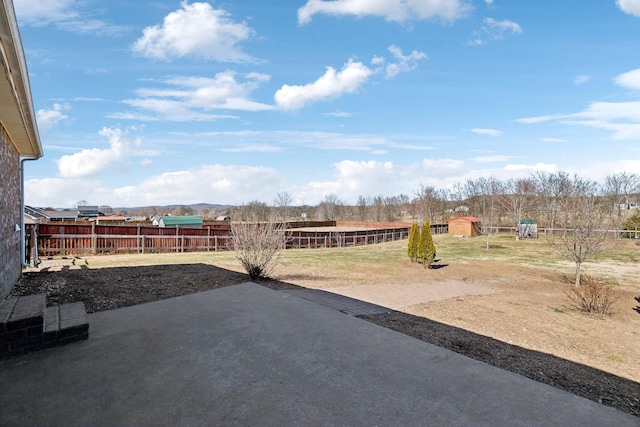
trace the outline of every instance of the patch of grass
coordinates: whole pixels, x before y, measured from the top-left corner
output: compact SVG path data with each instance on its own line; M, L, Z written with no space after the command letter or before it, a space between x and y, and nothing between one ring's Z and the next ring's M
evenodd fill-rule
M623 362L623 359L619 356L615 354L612 354L607 357L610 360L618 362Z
M554 308L554 312L562 314L566 314L566 310L559 308Z

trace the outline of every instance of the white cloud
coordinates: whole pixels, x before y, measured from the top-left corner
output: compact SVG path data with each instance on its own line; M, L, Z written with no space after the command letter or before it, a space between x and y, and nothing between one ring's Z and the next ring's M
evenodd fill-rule
M517 122L525 124L531 124L540 123L562 118L566 116L564 115L549 115L545 116L541 116L524 118L520 118L516 120Z
M452 22L466 15L472 8L467 2L459 0L379 0L375 1L365 0L335 0L331 1L315 0L308 0L306 4L298 10L298 23L302 25L309 23L315 14L324 14L333 16L350 15L357 17L372 16L383 17L386 21L399 22L437 18L447 22Z
M334 171L332 180L324 181L312 181L292 189L297 201L309 204L316 204L320 202L329 194L337 194L341 200L347 203L355 203L359 196L375 196L379 195L390 196L410 192L414 188L407 187L407 183L412 177L407 175L405 168L400 167L389 161L364 161L344 160L333 164Z
M270 200L282 188L283 178L275 169L267 167L254 167L248 166L211 164L188 170L169 172L147 178L140 185L119 188L114 191L114 197L125 205L134 206L149 204L195 203L205 200L212 201L216 200L222 203L238 204L247 203L254 199L263 200L267 194L266 200Z
M387 78L393 78L401 72L406 72L414 70L417 66L417 62L423 59L427 59L427 55L425 53L414 50L408 55L404 55L401 49L394 45L387 47L396 61L396 62L385 64L385 72ZM376 63L380 63L380 57L377 57L371 62Z
M221 152L238 153L245 153L268 152L278 152L283 151L283 148L272 145L262 144L241 144L236 146L230 147L225 147L220 149Z
M503 132L498 130L493 129L479 128L474 128L470 130L472 131L471 132L482 135L485 135L493 137L498 137L503 135Z
M640 68L618 75L613 81L620 86L630 89L640 91Z
M161 88L140 88L134 92L140 97L122 101L123 103L144 111L143 113L129 112L112 113L109 117L116 118L139 120L200 121L209 121L221 119L239 118L228 114L210 114L211 110L221 109L225 110L260 111L273 110L274 106L256 102L250 99L250 94L264 82L268 81L270 77L264 74L250 73L244 75L242 80L232 71L226 71L216 74L213 78L201 77L172 77L159 82L169 86Z
M18 19L22 25L43 26L54 25L58 28L67 31L85 34L109 35L123 32L123 27L113 25L98 19L91 18L92 11L81 10L84 3L77 0L14 0L14 5Z
M215 9L208 3L190 3L183 1L179 9L167 15L162 24L143 29L143 36L136 41L133 46L133 51L151 59L168 60L188 56L224 62L257 62L242 50L239 44L253 37L255 32L245 22L239 23L232 20L229 13L222 9Z
M42 109L38 110L36 114L38 127L41 131L46 131L54 127L59 123L68 119L68 116L63 113L63 111L69 110L70 106L66 103L64 104L54 103L51 109Z
M53 178L33 179L25 180L24 184L26 201L28 205L42 207L65 208L75 206L76 202L80 200L85 200L90 203L101 204L108 204L112 200L109 196L110 190L107 189L101 181L97 180L62 178Z
M199 203L205 201L217 201L221 203L238 204L247 203L252 200L270 201L284 186L283 177L273 168L214 164L200 166L194 169L169 172L148 177L138 184L117 188L110 188L101 180L70 178L58 178L32 179L25 182L25 190L28 197L28 203L35 206L44 206L67 207L72 206L79 200L86 200L90 203L118 206L138 206Z
M306 148L318 150L367 152L373 154L385 152L390 149L424 151L430 150L434 147L402 142L403 136L382 136L375 134L354 134L334 132L304 131L267 131L256 130L248 131L180 133L179 137L183 140L197 141L199 145L210 145L223 147L220 151L244 151L248 146L259 147L267 146L272 147L295 148Z
M577 85L581 85L587 82L591 79L591 77L587 75L579 75L574 78L574 84Z
M504 167L504 171L508 171L523 172L532 173L537 171L552 172L556 171L557 169L556 165L542 163L538 163L533 165L521 164L511 164Z
M44 26L53 23L74 20L80 16L74 9L75 0L50 0L46 1L36 0L14 0L14 5L17 16L22 23L33 25Z
M51 178L26 180L27 205L42 206L69 207L79 200L86 200L93 204L105 204L113 206L137 206L196 203L206 201L216 203L243 204L255 199L269 203L278 192L287 191L294 196L296 204L316 204L322 201L327 194L338 194L339 198L347 203L356 203L358 196L388 196L402 194L410 195L422 184L432 185L438 188L451 188L456 183L471 178L493 176L501 180L526 177L537 171L553 172L558 170L557 165L544 163L523 164L510 164L498 167L469 168L464 161L453 159L430 158L411 164L400 164L389 161L364 161L344 160L332 164L333 177L325 181L308 181L297 184L288 183L285 175L273 168L236 165L207 164L189 169L163 173L146 178L139 183L112 189L102 180L71 178ZM619 162L585 164L583 169L566 169L570 173L577 173L588 178L601 180L614 171L626 171L640 173L640 159L629 159ZM149 160L143 157L139 163L146 164ZM495 161L507 161L496 157Z
M639 17L640 17L640 0L616 0L617 6L625 13Z
M507 35L518 35L522 33L520 25L513 21L507 20L498 21L492 18L486 18L482 21L484 25L473 33L467 44L475 46L481 46L493 41L504 39Z
M640 101L635 101L631 102L595 102L590 104L581 112L569 114L544 116L518 119L518 123L533 124L549 121L557 121L562 124L587 126L592 128L612 131L611 138L617 140L633 140L640 139Z
M556 138L550 137L545 137L541 138L541 141L546 142L559 143L568 142L567 140L563 139Z
M108 128L104 127L98 134L108 138L110 147L105 149L94 148L90 149L85 149L79 152L69 155L65 155L56 161L58 168L60 177L65 178L83 178L95 176L111 168L120 166L123 161L132 156L142 154L139 149L141 145L141 140L137 139L132 141L124 138L128 131L124 131L118 128Z
M487 5L491 5L493 4L493 0L484 0Z
M323 114L328 117L345 118L354 116L353 115L353 113L344 112L340 111L335 111L337 112L331 112Z
M278 108L285 110L298 110L306 105L317 101L335 98L347 93L352 93L358 90L369 78L372 75L373 71L360 62L356 62L349 60L338 73L333 67L327 67L324 75L314 82L306 85L284 85L275 93L274 97Z

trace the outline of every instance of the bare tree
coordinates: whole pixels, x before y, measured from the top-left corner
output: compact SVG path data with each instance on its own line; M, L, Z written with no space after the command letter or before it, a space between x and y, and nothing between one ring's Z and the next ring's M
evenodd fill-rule
M521 221L532 206L535 199L535 184L533 180L529 178L511 179L504 184L503 191L498 200L506 212L510 215L512 222L516 228L516 239L520 239L519 230L519 225Z
M438 204L438 191L432 186L428 186L421 184L420 185L419 189L415 191L415 201L418 208L418 214L419 220L423 222L426 218L431 221L435 221L435 217Z
M486 249L490 249L490 240L491 230L494 226L498 216L499 210L498 197L503 191L501 182L492 176L488 178L468 179L464 186L465 192L468 199L475 199L475 208L474 213L478 215L480 218L485 230L486 245Z
M324 220L334 220L338 219L341 215L344 203L340 200L336 194L328 194L318 207L319 212Z
M232 219L240 221L270 221L273 217L273 210L266 203L254 200L247 204L234 208L231 214Z
M274 199L274 205L279 214L281 221L285 221L289 218L291 209L290 208L293 202L293 198L291 194L287 192L279 192Z
M382 196L377 196L373 198L372 206L373 208L373 219L376 221L382 221L382 220L384 213L384 201Z
M357 207L358 217L360 221L364 221L368 219L368 212L369 202L368 198L364 197L365 196L360 195L357 202Z
M396 196L387 196L382 199L383 208L385 221L392 222L396 221L398 218L400 213L399 210L401 204L399 198Z
M231 232L233 248L237 258L245 270L253 280L267 278L278 263L281 252L286 246L287 235L285 223L276 221L272 214L265 221L260 217L263 212L256 210L244 210L242 219L231 221Z
M623 221L622 211L630 208L630 197L635 194L640 193L640 175L632 173L623 172L611 175L606 177L603 186L603 192L605 197L609 203L617 212L617 216L616 227L620 227Z
M559 226L564 229L562 233L553 233L548 236L549 242L563 257L575 263L575 285L579 286L581 282L581 267L584 262L606 249L606 238L607 230L611 222L611 209L606 206L601 206L601 197L598 184L593 181L587 180L574 176L566 195L560 202L561 210L557 220Z
M556 218L561 209L562 200L567 196L571 186L571 179L568 173L561 171L553 173L541 172L536 173L532 178L535 182L536 186L536 192L539 210L544 212L546 219L546 226L552 230L555 226Z

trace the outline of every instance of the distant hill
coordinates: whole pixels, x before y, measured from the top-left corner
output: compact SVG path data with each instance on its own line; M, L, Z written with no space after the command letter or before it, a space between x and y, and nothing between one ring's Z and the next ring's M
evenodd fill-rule
M170 210L175 209L181 207L187 207L195 210L202 209L218 210L225 209L231 209L235 207L234 205L228 205L205 203L198 203L194 204L183 204L161 205L142 206L134 207L117 207L113 210L125 211L129 211L145 209L154 208L158 210Z

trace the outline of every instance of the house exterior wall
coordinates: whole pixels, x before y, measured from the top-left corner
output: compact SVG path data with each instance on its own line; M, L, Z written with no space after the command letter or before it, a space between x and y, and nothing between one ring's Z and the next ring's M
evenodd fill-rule
M22 268L20 257L21 250L20 233L15 226L20 224L20 202L21 198L20 181L20 157L5 128L0 124L0 298L4 298L8 294L20 275Z

